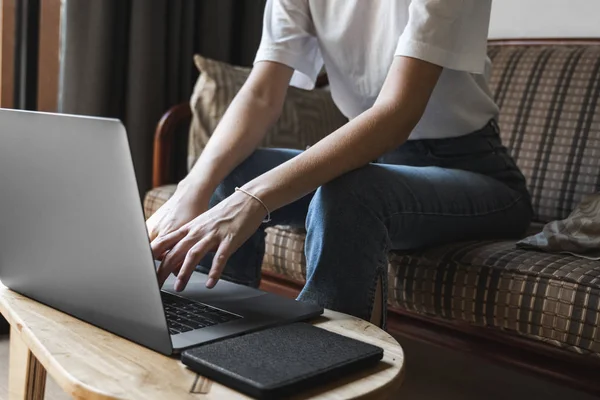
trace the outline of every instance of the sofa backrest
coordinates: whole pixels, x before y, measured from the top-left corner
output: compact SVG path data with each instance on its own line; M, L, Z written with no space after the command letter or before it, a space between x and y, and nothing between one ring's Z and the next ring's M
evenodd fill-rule
M600 39L595 44L580 42L554 43L540 42L535 44L490 42L488 53L493 63L490 86L501 109L499 123L503 140L527 178L537 221L545 222L566 217L584 195L600 190Z

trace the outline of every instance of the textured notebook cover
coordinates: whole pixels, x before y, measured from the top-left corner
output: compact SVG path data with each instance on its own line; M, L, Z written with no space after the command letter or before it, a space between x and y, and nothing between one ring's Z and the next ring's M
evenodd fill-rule
M256 332L187 350L182 355L182 362L191 369L206 377L250 395L261 398L272 398L295 393L302 388L309 389L319 384L333 381L350 373L375 364L383 357L383 350L378 347L302 323L292 324Z

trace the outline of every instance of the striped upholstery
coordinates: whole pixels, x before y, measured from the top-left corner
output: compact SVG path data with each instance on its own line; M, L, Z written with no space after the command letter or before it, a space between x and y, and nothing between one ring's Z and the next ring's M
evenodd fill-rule
M522 336L573 351L600 357L600 262L582 259L567 255L555 255L517 249L513 240L458 243L415 252L394 252L390 254L388 272L389 281L388 302L390 307L436 318L448 319ZM600 46L524 46L492 46L488 51L494 63L491 78L491 88L501 108L500 124L503 139L527 177L538 221L544 222L565 217L585 194L600 190L600 112L598 101L600 94ZM299 282L305 280L304 232L281 226L267 229L266 248L263 269ZM163 193L147 201L146 213L167 195Z
M491 46L489 53L494 65L490 82L491 88L501 109L500 124L503 139L527 178L537 220L543 222L565 218L585 194L600 190L600 103L600 46L594 45L564 46Z
M470 324L503 330L546 342L582 353L593 353L600 357L600 331L598 327L600 315L600 262L567 256L522 250L516 250L512 241L454 243L453 244L419 252L393 254L390 261L388 302L391 306L421 314L466 322Z
M265 255L263 261L262 270L271 272L299 282L304 282L306 275L306 263L304 251L305 233L299 229L283 226L270 227L266 229L265 250Z

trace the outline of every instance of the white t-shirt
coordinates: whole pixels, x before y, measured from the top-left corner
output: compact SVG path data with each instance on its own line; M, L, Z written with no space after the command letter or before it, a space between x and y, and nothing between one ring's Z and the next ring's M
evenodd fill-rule
M411 134L410 139L440 138L460 136L480 129L491 119L497 117L499 111L486 84L491 65L486 52L491 4L491 0L267 0L262 39L255 61L276 61L295 69L290 85L312 90L317 76L325 64L334 101L343 114L351 119L372 107L381 89L394 56L408 56L441 65L444 69L421 120Z

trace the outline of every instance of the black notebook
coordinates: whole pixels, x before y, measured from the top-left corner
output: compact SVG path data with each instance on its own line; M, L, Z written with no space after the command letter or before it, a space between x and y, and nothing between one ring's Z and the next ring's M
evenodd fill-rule
M383 358L383 349L372 345L315 327L305 323L294 323L220 341L184 351L182 355L182 362L197 373L255 398L266 399L279 398L299 393L304 389L311 389L318 385L330 383L351 373L374 366Z

